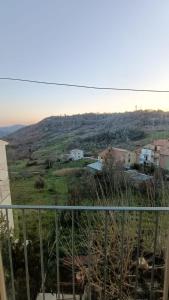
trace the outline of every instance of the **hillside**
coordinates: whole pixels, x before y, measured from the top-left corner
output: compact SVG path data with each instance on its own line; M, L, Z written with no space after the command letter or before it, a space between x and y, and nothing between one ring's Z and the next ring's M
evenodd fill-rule
M4 137L15 132L20 129L24 127L24 125L21 125L17 124L19 125L14 125L10 126L0 127L0 138Z
M73 147L78 147L82 148L87 152L91 152L93 153L109 145L119 146L128 148L132 148L149 141L153 138L164 137L169 137L169 112L155 111L137 111L133 112L118 113L106 114L92 114L94 113L69 116L55 116L47 118L34 125L24 127L16 132L8 135L7 140L10 142L11 148L17 157L23 158L27 156L30 150L36 154L34 155L44 155L43 156L54 153L56 154L65 153Z

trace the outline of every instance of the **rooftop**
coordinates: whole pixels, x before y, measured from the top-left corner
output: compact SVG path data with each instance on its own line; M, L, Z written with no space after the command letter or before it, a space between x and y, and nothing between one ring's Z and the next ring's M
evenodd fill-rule
M100 153L100 154L98 155L103 156L110 152L110 153L121 152L126 153L130 150L128 150L121 148L111 147L109 147L107 148Z
M86 166L92 169L97 171L101 171L102 169L102 163L99 161L95 161L97 162L92 163Z
M169 140L167 139L156 139L158 140L154 140L153 143L155 146L163 146L161 147L168 145L169 145Z
M143 145L143 149L145 149L154 150L155 146L154 144L148 144L144 146Z
M141 173L136 170L128 170L124 172L132 179L136 181L140 181L141 182L145 181L150 180L154 177L143 173Z

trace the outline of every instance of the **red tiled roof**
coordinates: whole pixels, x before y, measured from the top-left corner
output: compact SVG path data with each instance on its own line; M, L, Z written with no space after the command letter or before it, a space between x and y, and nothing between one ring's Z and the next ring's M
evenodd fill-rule
M99 155L102 156L109 154L109 153L112 154L121 153L119 152L125 153L129 152L129 151L125 149L112 147L108 147L108 148L102 151Z
M154 140L153 143L155 146L163 146L161 147L169 145L169 140L167 139L156 139L158 140Z

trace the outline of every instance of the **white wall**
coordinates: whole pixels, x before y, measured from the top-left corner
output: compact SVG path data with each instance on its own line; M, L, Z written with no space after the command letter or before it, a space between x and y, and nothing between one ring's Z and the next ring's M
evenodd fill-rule
M152 150L143 148L141 151L140 158L140 163L143 164L144 162L147 163L154 163L153 154L154 152ZM147 156L147 161L146 159Z
M8 169L6 153L6 147L7 143L3 141L0 140L0 205L11 205L11 199L10 186L9 182ZM13 214L11 210L10 209L8 214L9 218L9 224L12 229L14 225L13 220Z
M73 160L78 160L83 158L84 157L84 153L83 150L77 149L75 149L71 151L70 156Z

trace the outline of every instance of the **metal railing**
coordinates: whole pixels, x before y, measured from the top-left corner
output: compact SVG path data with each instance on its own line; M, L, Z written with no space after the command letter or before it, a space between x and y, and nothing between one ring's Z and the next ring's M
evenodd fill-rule
M55 293L55 299L64 299L62 295L71 294L71 299L82 299L82 294L86 294L87 299L140 299L145 292L145 299L168 299L168 291L169 273L168 268L169 262L165 260L165 253L168 246L166 242L169 228L169 207L139 207L63 206L1 205L1 251L4 264L4 270L7 293L7 299L20 299L19 290L26 291L22 299L34 300L40 292L44 300L47 293ZM14 213L15 226L11 231L9 216L11 209ZM39 278L39 285L38 290L34 295L32 286L36 286L35 278ZM21 265L19 271L26 277L21 279L18 274L17 263ZM34 266L32 252L38 258ZM20 257L17 252L17 245L21 245ZM32 269L37 272L34 279ZM36 237L34 244L32 236ZM53 268L55 273L50 274ZM21 261L17 262L17 256ZM52 279L52 287L49 286Z

